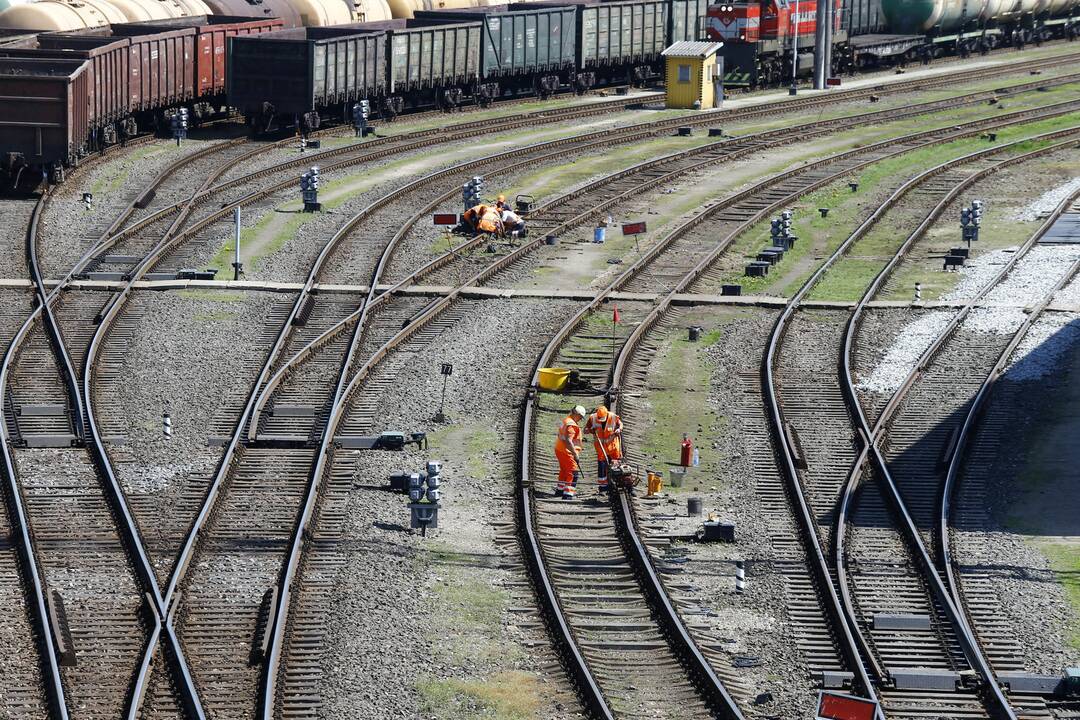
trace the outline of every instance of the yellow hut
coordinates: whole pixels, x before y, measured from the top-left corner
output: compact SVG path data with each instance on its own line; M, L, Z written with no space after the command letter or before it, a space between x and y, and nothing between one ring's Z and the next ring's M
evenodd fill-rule
M717 54L723 43L696 41L679 41L662 52L666 63L666 106L670 108L685 109L696 108L707 109L717 107L719 98L718 87Z

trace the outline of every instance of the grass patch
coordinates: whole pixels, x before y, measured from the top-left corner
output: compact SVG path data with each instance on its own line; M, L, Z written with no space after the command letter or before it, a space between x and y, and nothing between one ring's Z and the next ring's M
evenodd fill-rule
M89 191L95 196L96 201L100 202L104 195L115 192L121 188L129 180L130 171L138 161L144 159L149 156L168 151L176 145L164 145L152 144L138 149L130 153L126 158L130 161L122 171L110 176L99 177L91 186Z
M1038 542L1037 545L1050 561L1053 570L1066 591L1067 596L1073 609L1073 616L1068 641L1074 649L1080 650L1080 545L1072 543Z
M417 685L422 709L426 717L450 720L527 720L535 717L540 705L536 677L522 672L502 672L483 680L466 680L452 679L433 681L418 680Z
M718 329L708 330L697 343L688 342L683 328L673 330L670 345L666 346L658 371L650 378L649 401L649 424L644 434L642 450L648 462L658 469L664 469L666 463L677 461L680 443L685 432L701 446L708 431L708 393L710 374L704 355L706 349L721 340L723 332ZM702 465L694 474L700 476L709 476L710 453L702 450Z

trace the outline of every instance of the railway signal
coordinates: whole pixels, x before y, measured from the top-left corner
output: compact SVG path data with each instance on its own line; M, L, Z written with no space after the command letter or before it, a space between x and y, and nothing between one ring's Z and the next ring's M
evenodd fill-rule
M475 176L463 185L462 192L463 205L466 211L479 204L484 185L484 181L482 176Z
M188 112L187 108L180 108L172 115L171 122L172 134L176 141L177 146L181 146L182 140L186 138L188 127Z
M320 179L318 166L312 166L308 171L301 175L300 182L300 186L304 205L303 212L315 212L321 210L321 205L318 201L318 197L319 183Z
M408 505L411 515L410 528L415 529L420 529L422 536L426 536L426 531L429 527L438 528L438 512L440 508L441 492L441 463L437 461L427 461L424 473L413 473L409 475L408 486L408 492L410 501Z
M362 99L352 107L354 128L357 137L365 137L368 131L368 121L370 113L370 102L366 99Z
M82 199L86 210L89 211L92 209L93 195L91 192L82 192Z
M974 200L970 207L965 207L960 210L960 223L962 230L962 239L967 243L969 250L972 241L978 241L980 228L984 209L984 204L982 200Z

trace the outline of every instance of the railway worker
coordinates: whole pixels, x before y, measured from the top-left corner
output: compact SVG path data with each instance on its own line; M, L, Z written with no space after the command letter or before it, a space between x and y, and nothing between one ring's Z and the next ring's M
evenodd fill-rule
M502 206L501 213L500 219L503 227L503 232L509 234L516 233L520 236L524 236L526 227L524 220L507 206Z
M509 209L509 205L506 201L505 194L499 194L496 203L496 207L500 212Z
M559 465L559 473L555 491L555 495L567 500L572 500L576 493L577 483L581 476L580 461L582 431L579 423L586 417L586 409L578 404L563 420L558 429L554 449Z
M462 217L463 221L467 224L474 234L485 233L500 233L502 229L502 223L498 212L491 206L485 204L481 204L471 208L464 213Z
M599 405L587 421L584 432L594 436L594 446L597 456L598 489L601 493L608 492L609 488L608 473L611 463L622 458L621 447L621 436L623 428L623 424L620 417L607 409L604 405Z

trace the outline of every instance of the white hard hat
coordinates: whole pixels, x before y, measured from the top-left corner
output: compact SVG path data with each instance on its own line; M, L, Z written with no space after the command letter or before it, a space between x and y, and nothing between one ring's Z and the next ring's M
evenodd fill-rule
M584 417L587 415L587 411L583 406L579 405L573 409L574 414Z

